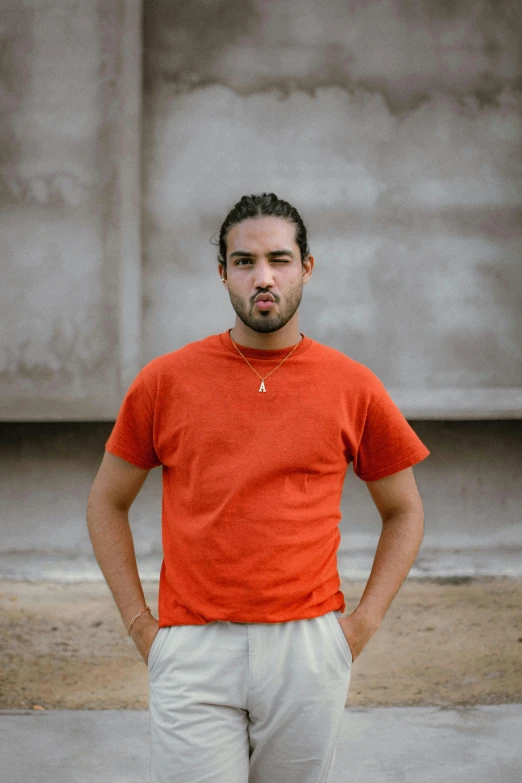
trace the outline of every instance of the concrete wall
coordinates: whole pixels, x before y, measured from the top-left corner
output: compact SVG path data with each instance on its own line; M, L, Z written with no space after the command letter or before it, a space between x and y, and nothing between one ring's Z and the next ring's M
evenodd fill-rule
M365 363L381 377L404 412L417 418L509 417L522 415L521 205L522 77L522 5L494 0L428 0L413 3L408 0L327 0L176 2L153 0L145 5L144 221L145 281L144 357L148 359L231 325L230 305L215 272L215 248L208 242L229 209L242 194L270 190L296 204L308 224L317 265L302 304L302 324L305 332Z
M522 136L521 85L522 7L508 0L388 1L292 0L277 2L222 0L148 0L142 25L140 0L87 0L81 4L58 0L5 0L3 10L0 115L4 155L0 167L0 188L3 283L0 292L0 419L111 419L138 366L152 357L231 325L231 307L215 273L215 249L209 242L228 209L243 192L273 190L297 204L309 226L317 266L302 305L302 329L370 366L381 377L406 415L417 418L510 418L522 416L521 199L520 151ZM144 212L144 279L141 275L140 212ZM144 86L141 81L141 38L144 42Z
M109 418L114 415L126 387L140 366L139 336L141 290L135 283L141 265L136 231L139 226L138 179L139 143L141 4L135 0L84 0L81 4L61 0L3 1L2 6L0 93L0 123L3 155L0 165L0 254L2 266L0 293L0 419L48 419Z
M520 466L522 462L522 422L419 422L413 422L414 429L431 451L431 455L414 469L420 492L424 502L426 525L425 547L485 549L522 547L522 486L520 480ZM0 509L1 529L0 551L92 553L85 522L85 511L88 493L103 453L103 445L111 429L111 424L65 423L0 424ZM343 518L341 524L344 551L372 547L380 531L380 519L365 485L349 468L342 501ZM161 551L161 469L152 470L131 511L131 521L138 555Z
M371 367L383 380L433 454L415 470L426 508L426 546L521 546L520 422L497 420L522 416L520 213L521 199L521 4L488 0L377 0L373 2L292 0L147 1L144 16L144 111L140 142L141 3L137 0L25 0L3 0L0 120L4 155L0 167L2 285L0 289L0 418L13 422L0 426L0 551L91 552L84 521L86 497L111 426L110 422L137 367L156 355L232 325L233 313L215 272L216 249L209 243L229 207L244 193L269 189L297 204L309 226L317 267L302 304L302 330ZM365 486L349 472L343 502L343 547L374 543L380 525ZM153 471L132 512L138 553L159 550L160 471ZM143 271L140 265L140 205L143 213Z

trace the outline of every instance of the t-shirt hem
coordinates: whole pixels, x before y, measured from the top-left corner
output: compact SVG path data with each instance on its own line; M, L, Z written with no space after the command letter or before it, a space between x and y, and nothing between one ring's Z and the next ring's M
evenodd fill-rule
M431 452L426 449L422 449L392 464L373 473L360 475L359 478L364 481L374 481L388 476L412 466L429 456Z
M235 619L227 616L225 622L232 622L242 624L271 624L296 621L319 617L334 611L344 611L346 607L344 599L340 602L339 601L331 602L340 605L333 605L329 608L322 607L319 612L306 612L302 614L289 613L292 615L275 619L269 619L257 617L251 617L245 620L243 614L242 619ZM193 625L204 625L221 620L221 617L211 618L207 620L194 620L193 622L181 621L177 621L174 616L168 617L164 617L160 611L159 623L159 627L163 627Z
M152 464L123 449L111 445L110 447L105 446L105 451L123 459L139 468L150 470L159 465L156 463Z

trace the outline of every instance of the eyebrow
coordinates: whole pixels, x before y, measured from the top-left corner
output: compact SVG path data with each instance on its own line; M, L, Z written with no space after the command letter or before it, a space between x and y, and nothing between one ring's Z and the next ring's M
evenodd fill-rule
M294 253L290 250L282 249L278 250L270 251L267 255L270 257L274 257L283 255L287 255L294 258ZM256 254L246 251L239 250L231 253L229 258L236 257L248 257L252 258L256 256Z

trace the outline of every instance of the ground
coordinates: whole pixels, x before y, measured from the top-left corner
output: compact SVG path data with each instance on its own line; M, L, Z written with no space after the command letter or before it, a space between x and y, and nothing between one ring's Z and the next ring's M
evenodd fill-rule
M426 705L449 706L522 702L522 580L491 578L484 579L406 580L379 630L353 666L348 706L397 706ZM44 582L0 581L0 708L89 709L146 709L148 705L148 670L125 630L107 586L103 583L60 584ZM365 584L345 581L342 585L348 612L355 608ZM144 584L146 599L157 617L157 584Z

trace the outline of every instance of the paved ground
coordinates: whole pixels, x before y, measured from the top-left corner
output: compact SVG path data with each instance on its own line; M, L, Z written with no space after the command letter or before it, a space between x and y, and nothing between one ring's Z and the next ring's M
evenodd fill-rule
M450 710L430 707L346 709L335 764L333 783L492 783L520 783L522 766L522 705L498 705ZM149 779L149 712L132 710L106 711L57 710L44 712L16 711L0 711L0 768L4 783L26 783L30 780L48 783L146 783Z

